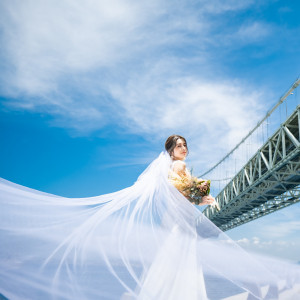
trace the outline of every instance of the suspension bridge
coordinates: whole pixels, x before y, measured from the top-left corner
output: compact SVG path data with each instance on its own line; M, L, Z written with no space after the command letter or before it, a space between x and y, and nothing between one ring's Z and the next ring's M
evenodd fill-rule
M300 104L292 113L256 152L248 161L230 180L223 188L216 197L220 210L210 206L205 209L203 213L222 230L225 231L271 213L300 201ZM230 152L218 163L212 168L201 176L205 175L211 172L232 154L274 111L300 84L300 77L279 101L275 107L269 111L264 119Z

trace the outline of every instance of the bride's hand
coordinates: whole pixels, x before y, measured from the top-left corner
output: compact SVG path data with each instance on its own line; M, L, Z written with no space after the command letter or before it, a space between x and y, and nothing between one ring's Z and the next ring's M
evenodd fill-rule
M210 195L206 195L208 196L203 196L202 199L201 204L204 205L210 205L214 203L215 199L215 198Z
M212 206L217 208L217 210L220 210L220 208L214 197L210 196L212 195L206 195L208 196L203 196L202 199L201 203L198 205L212 205Z

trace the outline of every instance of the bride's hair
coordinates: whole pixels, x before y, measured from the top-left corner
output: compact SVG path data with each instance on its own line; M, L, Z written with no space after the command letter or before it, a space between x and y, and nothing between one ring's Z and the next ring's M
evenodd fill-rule
M187 146L187 144L186 139L183 137L179 135L172 135L168 137L165 143L165 148L167 152L168 152L171 157L173 152L173 151L176 145L178 139L183 139ZM187 151L188 151L188 147L186 146L187 147Z

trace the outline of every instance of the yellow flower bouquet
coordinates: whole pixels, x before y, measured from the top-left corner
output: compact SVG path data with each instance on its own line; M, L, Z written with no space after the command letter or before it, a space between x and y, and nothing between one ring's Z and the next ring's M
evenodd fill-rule
M189 200L193 203L199 205L203 196L209 195L210 191L210 180L206 180L202 179L192 176L191 177L187 176L173 176L170 178L173 185Z
M189 197L193 203L194 202L198 206L201 201L202 197L205 196L209 195L210 191L210 185L211 181L210 180L206 180L195 177L193 177L192 176L191 181L190 185L185 189L188 191Z

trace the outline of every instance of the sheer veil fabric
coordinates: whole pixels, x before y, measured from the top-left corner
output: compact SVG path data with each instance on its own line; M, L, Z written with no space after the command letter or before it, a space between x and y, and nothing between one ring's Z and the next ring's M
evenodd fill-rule
M167 152L163 152L148 167L132 186L114 193L88 198L66 198L44 193L17 185L2 179L0 181L0 294L9 299L170 299L223 299L237 293L247 292L249 299L278 299L283 291L290 290L300 282L299 266L275 260L256 257L245 252L214 225L168 181L168 175L172 162Z

